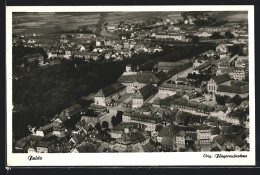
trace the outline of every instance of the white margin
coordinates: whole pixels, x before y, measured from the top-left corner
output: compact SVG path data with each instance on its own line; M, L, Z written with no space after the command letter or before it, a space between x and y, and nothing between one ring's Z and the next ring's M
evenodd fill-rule
M73 6L23 6L6 6L6 59L7 87L6 87L7 103L7 166L161 166L178 166L201 165L209 166L213 165L232 166L230 165L239 166L255 165L255 63L254 61L255 57L254 53L255 49L254 40L254 6L244 5L234 5L202 6L197 5L193 6ZM185 152L165 153L88 153L75 154L65 153L33 154L35 155L39 155L44 159L39 161L29 161L27 153L12 153L12 12L98 12L108 11L112 12L121 11L127 11L131 12L138 11L248 11L249 35L249 80L250 84L249 89L250 99L250 152L219 152L222 154L246 154L248 158L238 158L232 159L228 158L224 159L213 159L203 158L204 152L189 153ZM205 152L214 156L218 152Z

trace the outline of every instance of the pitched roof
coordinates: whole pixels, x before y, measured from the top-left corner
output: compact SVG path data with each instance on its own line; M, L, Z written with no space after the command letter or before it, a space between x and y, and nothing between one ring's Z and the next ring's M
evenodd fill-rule
M228 75L230 74L224 74L222 75L221 75L213 77L213 80L218 84L231 80L230 76Z
M133 98L140 98L145 100L151 96L152 94L156 92L156 86L155 88L152 84L148 84L137 91L139 92L135 94L134 93Z
M150 143L149 143L143 146L144 153L145 152L156 152L156 147Z
M74 105L64 110L66 116L69 117L73 116L79 113L84 109L81 105L77 104Z
M92 144L88 144L75 148L77 149L79 153L90 152L95 152L96 150L95 146Z
M161 128L161 129L158 134L159 137L173 137L174 133L173 133L172 129L171 129L168 127L165 127Z
M164 145L173 147L175 140L174 141L173 137L162 137L162 139L161 144Z
M27 141L28 143L30 139L30 135L28 136L27 136L19 140L15 143L15 147L24 148L27 143Z
M149 84L149 83L153 84L157 84L159 81L157 77L155 76L153 72L138 72L137 74L125 75L123 74L118 80L118 82L125 83L132 83L136 81L139 83Z
M50 144L50 142L43 141L39 141L37 144L37 147L43 147L48 148Z
M219 149L218 146L216 146L214 147L213 147L210 151L214 152L212 151L217 152L221 151L220 147Z
M211 65L212 64L208 61L205 61L205 62L197 67L194 68L194 70L202 70Z
M120 83L115 83L113 84L112 84L103 88L100 90L99 91L95 96L96 97L106 97L118 92L124 89L126 87Z
M180 85L168 83L163 83L160 87L162 88L166 88L172 90L180 90L178 89L183 90L191 90L194 88L192 86L186 85Z
M242 147L246 145L246 142L239 139L236 139L235 141L235 145L241 148Z
M197 133L186 133L186 139L188 137L192 139L193 140L197 140Z
M233 86L223 85L219 85L217 91L222 92L232 93L241 94L248 93L249 91L249 90L248 86L241 86L243 87L239 86Z

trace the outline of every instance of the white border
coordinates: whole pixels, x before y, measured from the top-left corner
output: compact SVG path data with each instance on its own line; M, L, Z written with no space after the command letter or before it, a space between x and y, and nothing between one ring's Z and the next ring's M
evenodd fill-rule
M255 77L254 48L254 6L247 6L243 5L239 6L222 5L216 6L201 6L195 5L197 6L73 6L75 7L57 6L7 6L6 11L6 54L7 85L6 89L7 95L7 166L151 166L171 166L204 165L208 166L213 165L220 165L225 166L232 165L236 166L241 165L255 165L255 85ZM12 65L12 12L96 12L98 11L102 12L105 11L109 12L122 11L134 12L135 11L248 11L249 35L249 73L249 79L250 85L249 89L250 99L250 152L219 152L222 154L239 154L241 153L247 155L247 158L228 158L224 159L208 158L203 158L204 152L194 153L181 152L169 153L90 153L72 154L68 153L60 154L62 153L34 154L42 156L42 160L38 161L29 161L27 153L12 153ZM210 152L206 153L213 156L217 153Z

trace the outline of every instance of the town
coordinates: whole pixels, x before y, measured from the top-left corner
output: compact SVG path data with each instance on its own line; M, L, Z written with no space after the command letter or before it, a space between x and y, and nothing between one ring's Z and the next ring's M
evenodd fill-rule
M249 67L248 44L248 28L247 23L231 22L225 18L219 19L217 12L194 12L170 13L156 17L137 14L130 18L131 14L120 15L116 13L109 14L103 13L92 15L91 24L78 26L74 29L65 30L58 27L49 33L31 32L18 32L13 34L13 82L14 86L13 95L13 131L16 135L13 139L13 152L24 153L63 153L116 152L176 152L249 151ZM23 28L25 24L33 21L22 18L13 18L13 29ZM81 77L75 81L71 79L76 77ZM38 82L36 74L40 76ZM39 99L47 104L40 103Z

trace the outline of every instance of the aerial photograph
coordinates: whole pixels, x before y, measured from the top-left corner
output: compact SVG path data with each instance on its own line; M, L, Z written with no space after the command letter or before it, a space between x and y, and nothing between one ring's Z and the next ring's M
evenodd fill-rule
M158 11L132 12L124 11L120 12L12 12L12 153L121 153L140 152L144 153L159 152L209 152L250 151L249 84L248 28L248 11Z

